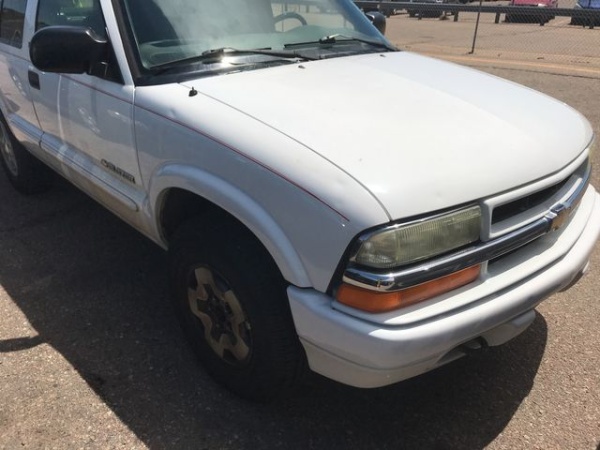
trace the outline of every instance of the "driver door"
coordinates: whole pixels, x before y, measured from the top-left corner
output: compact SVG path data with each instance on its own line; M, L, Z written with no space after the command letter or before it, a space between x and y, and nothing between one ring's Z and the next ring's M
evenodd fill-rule
M114 57L94 70L94 74L66 75L42 72L30 65L28 77L34 105L42 132L41 145L44 159L76 185L127 221L134 224L139 223L139 211L144 195L134 142L133 121L133 86L128 86L123 83L119 67ZM53 25L90 27L99 36L108 37L99 0L40 0L35 20L36 30Z

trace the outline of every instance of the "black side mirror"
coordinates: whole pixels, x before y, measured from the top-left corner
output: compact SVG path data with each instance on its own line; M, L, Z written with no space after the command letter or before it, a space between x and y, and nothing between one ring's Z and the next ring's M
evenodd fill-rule
M92 67L106 55L108 44L107 40L97 35L91 28L83 27L59 26L50 26L37 31L31 40L29 49L31 61L36 68L44 72L67 73L74 74L89 73Z
M386 28L386 16L381 13L377 11L369 11L365 13L368 18L381 34L385 34Z

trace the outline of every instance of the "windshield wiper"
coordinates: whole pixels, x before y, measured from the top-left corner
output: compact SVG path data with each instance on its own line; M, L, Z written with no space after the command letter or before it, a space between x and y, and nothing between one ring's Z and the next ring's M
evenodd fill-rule
M268 48L262 49L237 49L229 47L220 48L207 50L198 55L154 66L151 69L155 75L159 75L179 67L195 63L200 63L211 64L221 62L224 57L231 56L266 55L278 58L291 59L301 61L310 61L319 59L319 57L309 55L293 50L273 50Z
M347 35L341 34L333 34L324 36L317 41L313 42L309 42L295 43L285 45L284 47L287 48L312 44L324 44L328 45L335 44L344 44L352 42L357 42L380 48L383 48L392 51L396 51L398 49L384 42L365 39Z
M265 55L284 58L304 60L316 60L320 58L308 55L294 50L274 50L269 48L259 49L237 49L229 47L223 47L221 48L208 50L202 53L202 56L207 58L211 56L217 58L221 58L225 56L250 55L256 54Z

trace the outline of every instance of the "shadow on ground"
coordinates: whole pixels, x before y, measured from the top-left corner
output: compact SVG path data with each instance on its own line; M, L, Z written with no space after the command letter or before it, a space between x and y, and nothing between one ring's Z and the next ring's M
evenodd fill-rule
M429 374L386 388L370 390L351 389L314 375L290 398L272 405L256 405L240 400L214 384L196 363L179 330L167 300L164 271L165 259L162 250L63 182L48 194L26 198L13 193L2 177L0 181L0 283L37 331L40 337L0 342L0 353L23 349L46 342L63 355L103 400L144 443L152 448L259 448L343 449L364 448L474 449L483 447L498 437L530 390L545 348L547 333L545 320L539 315L531 328L508 345L474 355Z

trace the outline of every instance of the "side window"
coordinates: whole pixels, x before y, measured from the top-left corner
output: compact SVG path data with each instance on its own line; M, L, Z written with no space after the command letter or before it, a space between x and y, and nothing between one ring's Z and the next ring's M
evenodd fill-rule
M4 0L2 3L2 9L0 13L0 42L19 48L22 48L22 41L25 18L25 13L27 2L27 0Z
M103 38L107 38L106 26L100 5L99 0L39 0L36 22L36 31L44 27L57 25L66 26L89 27L99 36ZM110 49L104 57L104 60L91 67L89 73L94 76L119 83L122 83L122 77L111 46Z
M53 25L64 25L90 27L99 36L106 37L105 23L99 3L99 0L41 0L39 4L36 22L36 30Z

